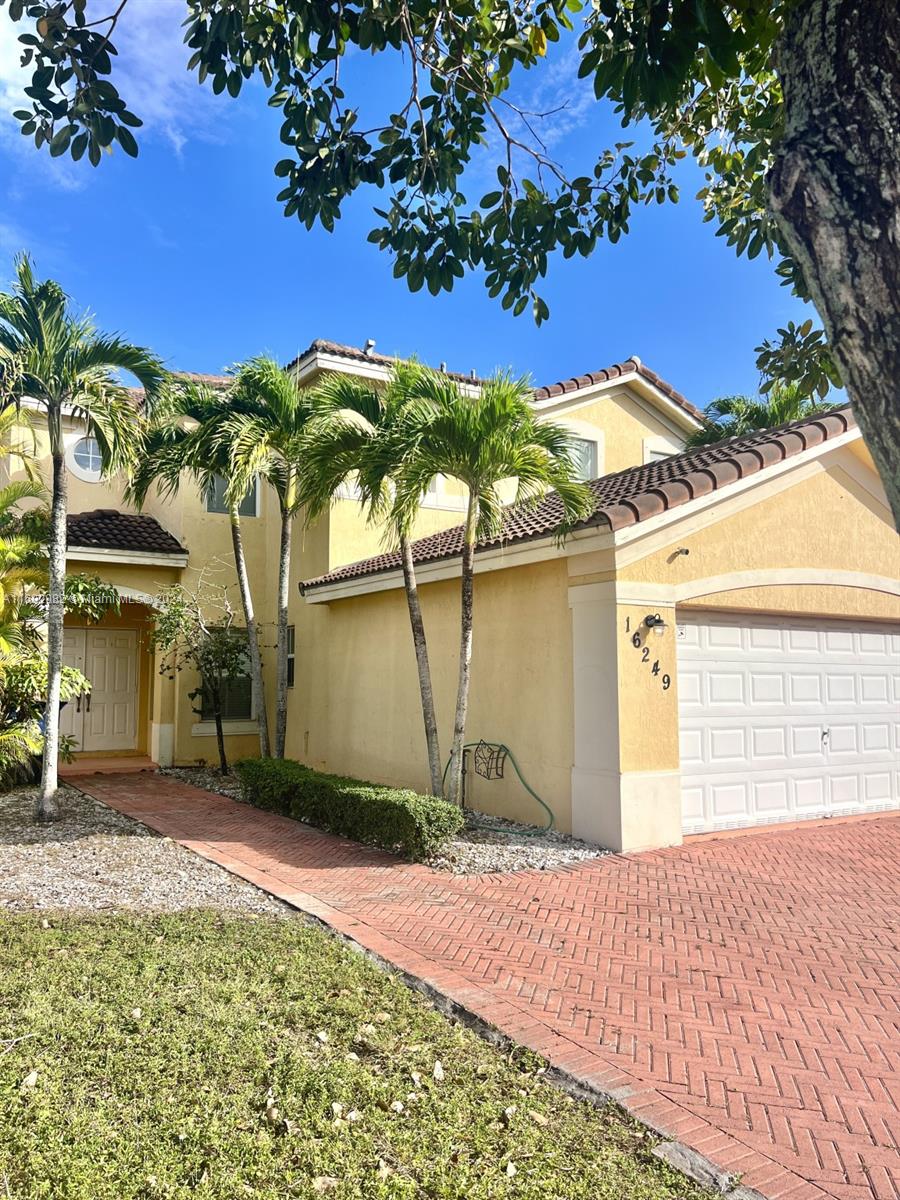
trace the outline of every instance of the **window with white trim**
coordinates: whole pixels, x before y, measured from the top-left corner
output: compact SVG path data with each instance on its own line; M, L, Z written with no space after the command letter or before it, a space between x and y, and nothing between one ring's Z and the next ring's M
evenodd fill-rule
M594 480L598 475L598 458L596 441L576 437L571 438L572 446L572 458L575 468L577 479L584 481Z
M643 440L643 464L660 461L680 452L683 447L665 438L659 437L648 437Z
M102 474L102 457L98 441L94 436L87 435L79 438L67 448L66 457L70 468L75 476L85 482L99 482Z
M248 721L254 718L253 705L252 684L248 649L245 660L245 672L227 680L223 680L220 686L222 721ZM209 691L201 679L201 708L200 717L201 721L214 721L215 716ZM246 639L246 631L236 629L233 636Z

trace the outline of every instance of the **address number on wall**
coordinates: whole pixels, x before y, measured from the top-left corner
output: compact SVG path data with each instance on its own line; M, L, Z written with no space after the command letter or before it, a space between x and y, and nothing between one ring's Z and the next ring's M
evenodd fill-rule
M633 648L639 652L641 663L646 665L653 676L658 678L663 691L669 690L671 686L671 675L663 671L659 659L652 657L650 647L647 643L647 635L649 631L645 631L643 637L641 628L631 631L631 617L626 617L625 632L630 635L630 641Z

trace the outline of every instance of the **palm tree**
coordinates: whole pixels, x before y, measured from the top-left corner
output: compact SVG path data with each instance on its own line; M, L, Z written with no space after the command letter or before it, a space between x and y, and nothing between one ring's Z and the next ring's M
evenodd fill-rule
M16 672L37 662L34 627L39 611L29 600L28 592L36 588L46 591L47 575L45 549L42 543L22 531L18 507L23 499L45 499L44 488L33 474L33 460L28 451L12 442L13 435L19 432L16 411L11 408L0 415L0 457L15 456L22 459L27 477L0 487L0 786L9 786L25 777L43 746L43 737L33 711L24 711L19 693L13 688L14 697L10 695L9 682Z
M275 758L284 758L287 724L288 645L288 608L291 560L291 538L293 521L301 506L301 486L305 433L313 411L311 393L272 358L260 355L237 367L230 412L217 432L218 442L229 452L230 470L226 494L231 500L240 499L259 477L275 490L279 505L281 520L277 601L276 700Z
M499 375L486 381L474 396L464 395L459 386L443 374L425 371L416 387L416 397L404 407L400 424L410 423L415 431L415 451L406 457L396 475L396 491L391 520L408 528L430 481L438 474L453 477L465 486L468 496L462 551L459 671L452 744L448 768L448 799L460 803L462 762L468 703L473 637L474 559L478 539L498 539L503 532L504 507L499 488L504 481L515 480L517 505L533 506L552 489L557 493L562 509L560 536L570 524L588 516L594 507L591 491L577 479L571 434L559 425L539 421L531 403L531 390L526 380ZM401 444L411 435L400 433Z
M98 442L104 475L133 466L143 417L130 394L113 373L127 371L143 386L146 406L152 406L165 374L161 361L149 352L118 337L98 332L89 317L72 315L66 294L55 280L36 281L29 258L21 255L16 262L16 280L10 293L0 293L0 408L19 407L24 403L38 406L46 419L52 465L47 632L48 675L42 779L35 818L50 821L59 814L56 805L66 546L67 478L64 458L63 415L74 416Z
M216 389L179 379L172 384L159 404L152 424L148 430L140 461L129 482L128 497L141 508L151 487L155 485L163 497L172 497L178 492L185 472L192 476L203 496L209 494L218 479L227 480L231 472L232 454L228 441L220 436L220 430L233 413L234 397L231 390ZM256 701L261 756L269 757L270 745L258 627L246 563L239 509L242 495L235 496L226 491L226 497L235 565L245 622L252 688Z
M381 523L390 515L394 492L392 478L415 449L417 434L415 426L402 420L403 409L415 393L423 369L412 363L397 363L386 385L380 390L362 380L339 374L328 376L315 391L315 413L305 451L302 497L311 521L328 506L340 485L352 480L371 523ZM419 600L411 543L412 512L398 513L387 523L386 537L399 545L420 690L432 795L443 795L440 748L425 629Z
M834 407L833 403L824 403L805 394L795 385L783 385L775 384L767 395L759 397L740 395L725 396L712 401L705 411L704 425L687 439L686 448L697 447L713 444L729 438L777 427Z

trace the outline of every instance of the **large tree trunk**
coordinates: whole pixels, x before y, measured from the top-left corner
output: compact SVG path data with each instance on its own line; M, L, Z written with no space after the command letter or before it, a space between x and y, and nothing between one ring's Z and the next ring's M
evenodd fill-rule
M252 688L256 703L259 732L260 753L262 757L270 757L270 747L266 703L259 638L243 547L239 515L236 507L232 507L230 514L231 530L234 556L247 632Z
M57 797L61 686L66 558L67 478L63 452L60 414L51 412L49 418L52 465L52 495L49 552L49 591L47 613L48 684L44 720L44 744L40 794L35 807L35 820L52 821L58 817Z
M459 674L452 746L449 764L447 798L457 804L461 803L462 766L463 760L472 653L475 531L477 516L477 502L470 494L465 531L462 558Z
M283 758L285 753L287 721L288 643L288 613L291 554L292 512L282 511L277 606L277 669L275 758Z
M406 595L416 659L427 749L432 795L440 797L443 793L442 768L435 708L425 630L418 593L410 538L401 537L400 547Z
M896 521L900 526L900 4L836 0L806 0L791 7L775 60L785 96L786 129L769 181L770 203L792 254L799 263L825 328L867 445L879 469Z

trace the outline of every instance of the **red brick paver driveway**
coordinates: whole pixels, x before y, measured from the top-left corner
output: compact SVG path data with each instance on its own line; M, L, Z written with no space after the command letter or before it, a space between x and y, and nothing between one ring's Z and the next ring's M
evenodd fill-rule
M689 844L681 849L603 859L571 870L460 878L435 873L158 776L80 777L77 786L323 920L539 1052L561 1069L613 1095L634 1113L769 1197L887 1200L900 1195L900 967L898 961L900 817L888 817Z

